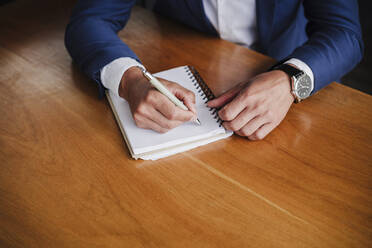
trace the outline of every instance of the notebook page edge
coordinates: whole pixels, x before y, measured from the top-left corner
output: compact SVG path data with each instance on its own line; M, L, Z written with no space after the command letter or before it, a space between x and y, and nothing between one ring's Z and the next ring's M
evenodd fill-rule
M208 137L190 142L177 145L172 147L156 150L149 152L135 155L137 158L145 160L155 160L173 155L183 152L191 150L201 146L207 145L207 144L230 137L233 133L233 132L228 131L228 132L217 134L218 135Z
M126 143L128 149L130 153L131 157L137 159L134 152L133 151L129 140L122 125L122 123L119 117L114 104L112 101L109 90L107 90L105 91L106 97L107 99L111 108L113 113L116 120L116 122L119 127L121 133Z
M185 139L186 138L181 139L173 140L149 147L141 148L136 148L135 150L135 154L139 154L153 151L155 150L166 149L170 147L181 145L187 143L194 142L198 140L206 138L215 136L220 134L224 134L228 132L227 131L221 128L222 129L215 129L205 134L196 136L192 136Z

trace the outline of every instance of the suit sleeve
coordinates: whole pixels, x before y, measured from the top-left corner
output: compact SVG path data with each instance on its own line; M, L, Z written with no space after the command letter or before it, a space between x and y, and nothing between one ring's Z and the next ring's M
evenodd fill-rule
M345 74L351 70L361 59L363 54L363 44L358 12L358 5L357 0L304 0L305 15L309 21L306 29L309 39L305 44L297 48L289 57L300 59L308 65L313 70L314 76L315 92L333 81L338 80Z
M125 43L123 43L117 35L117 32L123 28L129 19L131 9L135 3L135 0L79 0L74 8L68 25L67 26L65 36L65 45L72 58L78 65L88 76L101 85L100 78L100 71L105 65L118 58L123 57L129 57L139 61L138 57L135 54Z

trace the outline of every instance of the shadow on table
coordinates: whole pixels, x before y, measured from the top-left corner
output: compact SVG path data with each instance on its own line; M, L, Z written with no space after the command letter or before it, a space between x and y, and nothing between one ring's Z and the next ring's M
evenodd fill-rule
M84 93L86 95L95 99L95 100L99 100L103 98L103 92L101 95L98 84L91 79L81 71L79 67L74 63L72 62L70 67L71 69L71 73L73 82L77 89Z

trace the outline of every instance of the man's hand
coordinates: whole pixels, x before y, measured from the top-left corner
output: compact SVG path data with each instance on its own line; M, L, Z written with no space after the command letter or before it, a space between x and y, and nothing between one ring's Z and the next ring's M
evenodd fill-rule
M218 113L223 122L225 128L233 131L239 135L248 137L251 140L258 140L262 139L278 125L284 118L295 98L291 93L290 78L286 73L278 70L268 72L263 73L255 77L247 83L241 83L222 95L208 103L208 107L219 107L224 106Z
M154 88L150 83L143 75L139 68L133 67L124 72L119 88L119 95L128 101L134 119L137 126L141 128L150 129L161 133L165 133L171 129L176 127L184 122L186 122L196 118L195 99L194 93L186 89L175 83L163 79L159 79L169 90L187 106L190 111L185 111L178 107L165 96Z

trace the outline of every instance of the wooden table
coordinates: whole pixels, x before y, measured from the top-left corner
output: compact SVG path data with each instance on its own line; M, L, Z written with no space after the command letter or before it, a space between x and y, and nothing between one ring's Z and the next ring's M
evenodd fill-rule
M42 4L33 1L19 0L0 8L0 247L372 247L372 168L372 97L334 82L303 103L293 106L282 124L263 141L252 142L236 136L181 154L153 162L132 160L106 100L99 100L96 86L75 68L63 45L64 30L72 3L47 1ZM264 70L273 63L272 59L237 45L205 35L136 7L128 26L120 35L142 59L143 63L153 72L181 65L194 65L216 94Z

